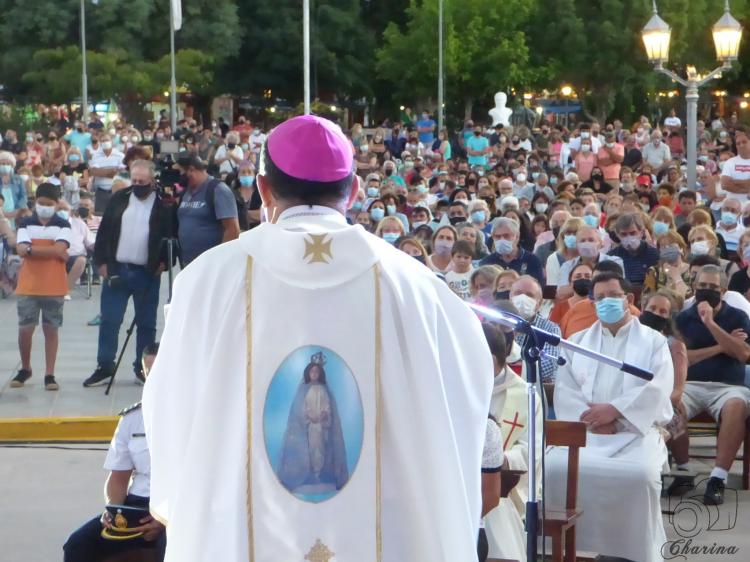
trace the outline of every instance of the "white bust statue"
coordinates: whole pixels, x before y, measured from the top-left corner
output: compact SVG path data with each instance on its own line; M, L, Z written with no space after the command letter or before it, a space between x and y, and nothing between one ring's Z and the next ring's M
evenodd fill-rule
M494 97L495 107L488 112L493 120L492 127L501 124L506 127L510 126L509 119L512 113L512 110L506 106L507 100L507 95L503 92L497 92Z

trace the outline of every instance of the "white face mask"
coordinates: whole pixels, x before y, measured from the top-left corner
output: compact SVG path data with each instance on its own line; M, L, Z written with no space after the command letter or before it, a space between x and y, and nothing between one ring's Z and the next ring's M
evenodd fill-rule
M548 204L546 203L536 203L535 206L535 210L539 213L544 213L546 212L548 208Z
M107 151L112 149L112 142L110 141L106 141L101 143L103 150Z
M511 301L512 303L519 313L524 319L529 320L535 315L537 306L537 301L531 297L523 294L512 296Z
M591 148L591 146L587 144L582 144L581 147L582 152L586 152L584 153L590 152Z
M52 218L55 214L55 206L48 206L37 204L36 203L35 208L36 213L39 218L44 220Z
M691 244L691 253L694 255L705 255L709 253L710 247L708 241L703 240L701 241L696 241Z
M518 184L525 184L526 182L526 175L522 173L519 173L516 178Z

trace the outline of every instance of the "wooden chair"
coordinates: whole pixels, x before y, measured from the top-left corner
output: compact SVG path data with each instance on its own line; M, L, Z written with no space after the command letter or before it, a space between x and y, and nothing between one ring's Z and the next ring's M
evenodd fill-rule
M565 509L555 510L545 509L544 527L541 531L543 537L552 537L552 561L557 562L576 562L576 542L575 525L577 520L583 514L583 510L577 508L578 475L579 471L579 449L586 446L586 425L581 422L572 422L545 420L546 441L547 445L568 447L567 482Z
M742 489L746 490L750 489L750 416L746 420L746 427L741 456L738 456L736 460L742 460ZM718 435L718 430L719 424L706 412L701 412L689 421L689 426L695 429L697 424L711 426L711 431ZM710 460L715 458L715 456L703 455L695 455L691 454L691 458L705 459Z

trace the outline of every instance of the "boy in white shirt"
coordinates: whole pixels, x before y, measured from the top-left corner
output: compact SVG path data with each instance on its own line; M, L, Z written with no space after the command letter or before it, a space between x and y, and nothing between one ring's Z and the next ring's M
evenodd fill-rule
M451 266L445 276L447 284L458 296L464 300L468 300L471 298L470 289L470 278L473 271L472 263L473 257L473 247L468 241L462 240L458 240L454 245L452 249L452 257Z

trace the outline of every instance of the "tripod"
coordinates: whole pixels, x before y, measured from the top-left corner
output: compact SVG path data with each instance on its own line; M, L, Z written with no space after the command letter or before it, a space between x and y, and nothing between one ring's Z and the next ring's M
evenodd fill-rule
M160 245L160 252L166 243L168 283L168 298L167 303L171 302L172 296L174 275L173 270L173 265L175 252L174 248L177 243L177 239L171 236L162 238ZM105 391L105 396L109 394L129 341L135 329L136 323L136 316L135 313L126 332L126 336L117 358L112 375ZM152 279L140 296L141 299L145 299L154 281ZM170 234L173 231L169 230Z

